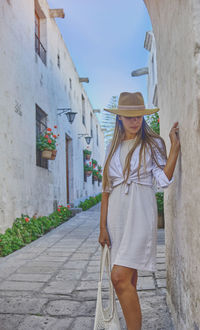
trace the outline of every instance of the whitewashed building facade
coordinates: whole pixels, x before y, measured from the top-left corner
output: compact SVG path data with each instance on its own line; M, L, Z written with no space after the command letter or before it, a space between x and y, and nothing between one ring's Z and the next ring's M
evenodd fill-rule
M148 91L147 95L148 99L148 106L149 108L158 106L158 102L157 85L157 72L156 53L156 44L153 32L149 30L146 34L144 44L144 48L149 51L148 64L148 85L147 89Z
M87 146L84 136L78 134L93 135L89 147L92 152L91 157L96 160L98 164L102 165L104 158L104 139L103 132L84 89L78 74L56 23L54 17L63 15L62 10L50 10L46 0L5 0L0 2L0 118L1 124L0 137L1 141L0 202L0 232L11 226L12 222L23 213L30 216L37 215L47 215L56 209L57 205L69 203L76 206L83 200L89 196L93 196L101 192L101 183L92 180L92 177L85 177L83 168L84 162L83 151ZM41 153L36 150L36 136L46 127L50 127L54 132L59 134L56 160L45 160L41 158ZM59 108L70 108L77 113L72 124L67 120L66 114L59 115ZM58 126L56 131L54 125Z

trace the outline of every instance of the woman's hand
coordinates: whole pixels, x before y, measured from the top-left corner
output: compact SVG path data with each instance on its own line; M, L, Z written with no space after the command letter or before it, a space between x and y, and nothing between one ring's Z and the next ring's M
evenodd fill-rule
M104 247L105 244L107 244L109 248L111 245L110 240L108 232L106 228L101 228L100 230L99 239L99 243Z
M180 148L180 144L179 133L178 122L175 122L170 131L169 135L171 142L171 146L173 147L174 151L175 149L178 153Z

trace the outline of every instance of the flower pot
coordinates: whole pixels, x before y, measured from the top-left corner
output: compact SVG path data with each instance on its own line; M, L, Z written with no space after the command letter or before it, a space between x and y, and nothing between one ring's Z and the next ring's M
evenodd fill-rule
M97 181L98 180L98 176L93 176L94 181Z
M55 160L57 151L56 149L51 151L53 152L52 153L51 160Z
M90 154L85 154L85 158L86 160L90 160L91 156Z
M42 153L42 158L51 159L52 154L52 150L43 150Z
M86 176L89 176L87 177L91 176L92 172L93 171L85 171Z
M90 176L92 173L92 171L85 171L86 176Z

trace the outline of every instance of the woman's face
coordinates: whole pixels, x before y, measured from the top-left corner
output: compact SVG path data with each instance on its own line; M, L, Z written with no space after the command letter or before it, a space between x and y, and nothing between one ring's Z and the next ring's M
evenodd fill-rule
M141 127L142 126L143 116L132 117L120 116L119 117L119 118L122 122L125 132L126 135L133 135L135 136L137 134Z

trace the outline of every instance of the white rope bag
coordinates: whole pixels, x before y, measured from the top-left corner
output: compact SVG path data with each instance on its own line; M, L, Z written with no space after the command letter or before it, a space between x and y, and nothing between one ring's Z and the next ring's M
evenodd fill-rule
M119 319L117 311L117 307L115 299L115 293L111 279L110 256L110 250L107 245L106 243L103 249L103 246L102 249L100 265L100 279L98 283L98 288L97 297L96 308L95 317L94 330L121 330ZM102 282L105 265L107 271L109 282L109 297L110 305L106 308L104 310L102 303Z

